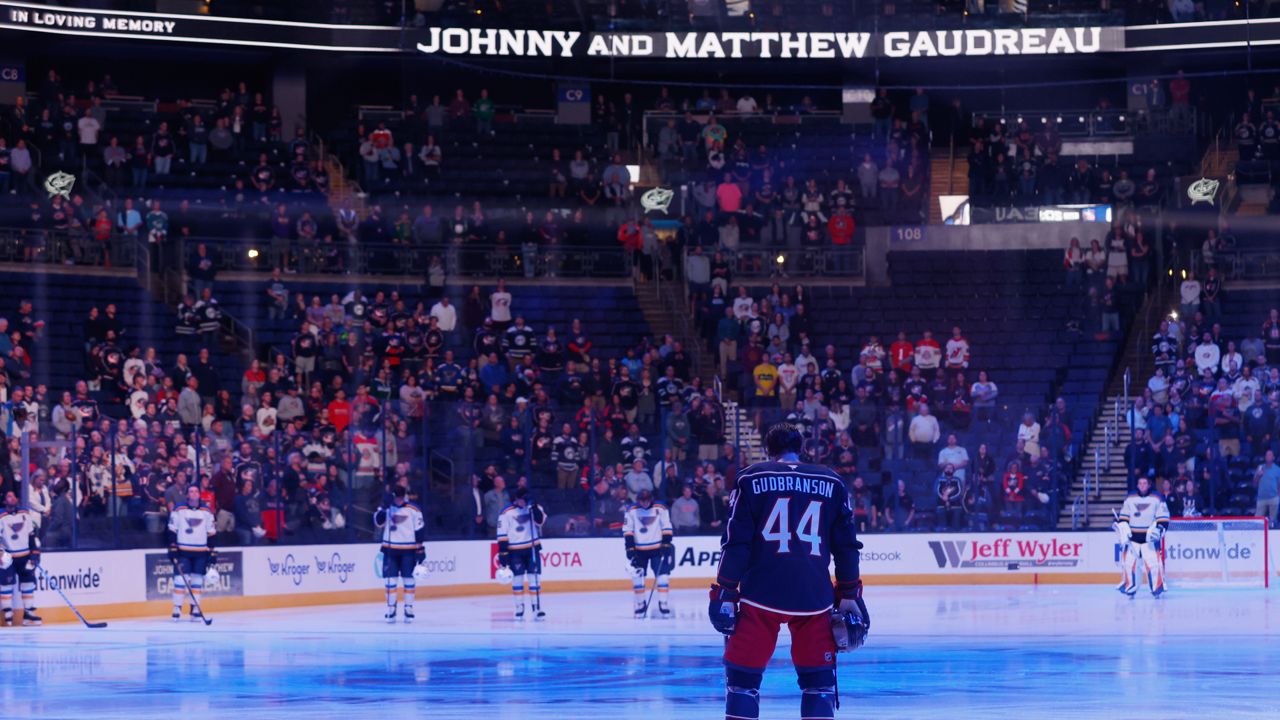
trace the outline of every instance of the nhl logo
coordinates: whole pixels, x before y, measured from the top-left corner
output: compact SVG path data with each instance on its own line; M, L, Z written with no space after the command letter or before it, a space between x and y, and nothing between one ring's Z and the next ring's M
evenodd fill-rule
M1215 179L1205 178L1201 178L1188 186L1186 193L1193 206L1201 202L1205 202L1213 206L1220 185L1220 181Z
M50 175L45 179L44 186L49 195L50 199L56 196L61 196L65 199L70 199L70 192L75 183L76 177L61 170Z
M642 195L640 200L641 204L644 209L646 214L652 211L659 211L666 215L674 196L674 191L666 188L655 187Z

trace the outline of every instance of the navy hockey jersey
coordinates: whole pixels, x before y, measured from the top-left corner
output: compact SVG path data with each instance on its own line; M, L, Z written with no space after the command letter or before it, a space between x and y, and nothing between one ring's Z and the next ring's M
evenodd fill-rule
M797 615L819 614L832 608L834 595L829 567L834 557L837 584L851 590L859 579L859 549L846 489L841 478L826 467L801 463L768 462L751 465L737 476L736 488L731 497L730 517L722 541L722 555L717 582L724 587L739 587L742 602L768 610Z

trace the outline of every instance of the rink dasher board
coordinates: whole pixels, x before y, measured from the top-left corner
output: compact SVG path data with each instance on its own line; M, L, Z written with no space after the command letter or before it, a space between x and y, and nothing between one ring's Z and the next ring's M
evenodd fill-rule
M861 572L870 585L962 584L1115 583L1119 550L1112 532L1038 532L1024 533L871 534L862 536ZM210 590L204 604L214 611L373 601L379 598L385 585L374 567L380 548L375 544L246 547L223 550L218 561L224 587ZM164 584L165 553L159 550L45 552L41 564L71 600L97 618L141 616L162 612L170 586ZM546 538L542 550L544 590L623 590L629 585L622 538ZM509 593L509 589L493 580L498 546L490 540L428 542L427 551L428 576L418 581L421 597ZM719 559L719 539L713 535L675 538L677 564L671 576L674 587L701 587L714 578ZM35 601L51 620L74 620L48 582L40 576ZM1280 581L1280 566L1273 551L1268 561L1272 578ZM1280 531L1271 530L1271 542L1280 540Z

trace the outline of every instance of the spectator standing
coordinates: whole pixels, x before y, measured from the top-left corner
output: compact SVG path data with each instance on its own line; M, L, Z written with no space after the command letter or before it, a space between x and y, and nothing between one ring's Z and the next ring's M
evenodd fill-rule
M693 497L693 489L691 485L685 484L680 491L680 496L673 501L671 507L671 520L677 535L696 534L702 526L698 500Z
M494 134L493 127L493 122L496 111L487 89L481 89L479 97L472 107L472 113L475 119L477 134L482 136Z
M207 246L203 243L198 243L196 249L196 253L191 260L188 266L188 276L191 282L193 293L197 296L202 295L205 289L212 290L216 279L217 269L214 259L209 253Z
M1254 473L1254 483L1257 488L1255 515L1267 518L1269 527L1277 528L1277 516L1280 505L1280 467L1275 464L1276 455L1272 450L1267 450L1264 456L1264 461Z
M911 420L908 430L908 437L911 443L915 457L928 459L933 453L933 448L940 438L940 430L936 416L930 415L928 403L920 403L917 408L917 415Z
M1202 287L1194 273L1189 271L1186 277L1180 285L1180 317L1190 320L1200 310Z
M1177 73L1175 78L1169 82L1170 110L1170 117L1175 123L1188 128L1191 123L1193 115L1190 98L1191 92L1191 85L1181 68Z
M495 476L493 480L493 487L483 494L483 506L485 523L490 536L495 536L498 516L504 508L510 504L510 496L506 489L505 479L501 476Z

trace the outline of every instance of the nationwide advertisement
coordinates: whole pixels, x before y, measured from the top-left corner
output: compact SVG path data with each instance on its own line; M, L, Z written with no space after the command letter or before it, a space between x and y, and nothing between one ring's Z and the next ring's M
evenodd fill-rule
M88 605L142 601L146 599L143 558L141 551L101 551L97 552L47 552L42 555L40 567L44 572L37 571L36 603L38 607L61 606L62 601L55 589L60 589L75 605Z

